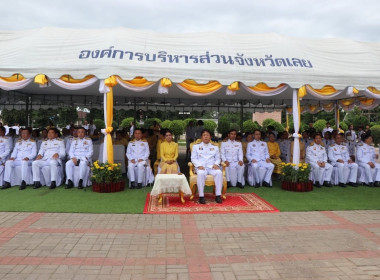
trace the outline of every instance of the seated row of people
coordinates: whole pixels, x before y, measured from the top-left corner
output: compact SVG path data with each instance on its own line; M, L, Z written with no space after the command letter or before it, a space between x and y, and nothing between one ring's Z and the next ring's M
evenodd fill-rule
M41 188L41 169L48 165L50 172L50 179L51 183L49 188L54 189L57 185L59 170L65 164L67 183L66 189L73 187L73 168L79 165L79 189L83 188L84 175L92 162L93 148L92 142L90 138L86 137L86 132L84 128L78 128L78 136L71 141L70 149L68 151L68 159L66 163L66 151L63 139L58 137L59 131L55 128L48 129L47 138L42 142L37 154L37 141L31 138L31 128L25 128L21 130L21 138L16 143L10 155L11 145L9 139L2 135L6 129L0 126L0 135L3 139L0 140L0 148L3 152L1 162L6 166L3 166L4 172L3 185L1 189L6 189L11 187L11 176L16 166L21 166L21 181L20 190L25 190L28 173L28 167L32 169L33 182L34 188Z

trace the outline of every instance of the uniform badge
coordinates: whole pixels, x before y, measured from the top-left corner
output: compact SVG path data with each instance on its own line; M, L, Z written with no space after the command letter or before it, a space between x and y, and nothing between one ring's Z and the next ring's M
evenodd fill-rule
M313 150L316 150L316 147L314 147Z
M210 151L213 151L214 149L215 148L210 148Z
M139 145L144 146L144 144L142 143Z
M334 150L335 151L337 151L335 147Z
M0 140L0 143L3 143L3 140Z
M201 147L199 147L199 150L203 150L203 148Z
M87 143L87 141L84 141L83 144L86 145Z
M262 146L264 146L263 142L261 145Z
M253 144L253 148L254 147L257 145Z

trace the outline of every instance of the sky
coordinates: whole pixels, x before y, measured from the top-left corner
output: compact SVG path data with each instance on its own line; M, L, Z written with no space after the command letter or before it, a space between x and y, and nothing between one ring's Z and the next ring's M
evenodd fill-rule
M305 38L327 38L336 37L369 42L380 42L380 1L376 0L263 0L221 0L217 1L211 0L137 0L132 1L128 0L34 0L30 1L20 0L0 0L0 9L1 15L0 30L19 30L46 27L79 28L92 29L122 27L168 33L187 33L211 31L233 33L267 33L274 32L282 35Z

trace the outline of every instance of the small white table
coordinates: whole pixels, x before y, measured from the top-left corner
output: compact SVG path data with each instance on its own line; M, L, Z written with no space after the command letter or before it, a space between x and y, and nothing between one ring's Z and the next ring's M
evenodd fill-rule
M185 175L181 174L158 174L155 178L154 185L150 195L155 196L159 196L159 203L163 202L162 201L162 194L167 193L177 193L178 191L182 203L186 203L183 197L185 193L185 195L191 195L192 193Z

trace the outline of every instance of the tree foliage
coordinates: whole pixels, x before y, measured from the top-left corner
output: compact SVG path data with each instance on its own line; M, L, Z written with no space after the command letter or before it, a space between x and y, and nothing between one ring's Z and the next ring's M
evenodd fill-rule
M255 122L251 120L247 120L243 122L243 130L241 130L245 133L253 133L255 129L260 129L260 125L255 121Z
M160 124L163 122L160 119L156 118L148 118L148 119L144 121L144 123L143 128L148 129L155 123L153 122L156 122Z
M378 145L380 142L380 125L375 125L370 128L371 130L371 135L373 138L373 140L374 144Z
M130 127L130 123L135 120L134 119L133 117L128 117L124 119L120 122L122 123L119 125L123 128L128 128Z
M215 121L209 120L205 120L203 121L204 123L204 128L212 132L213 133L214 133L216 128L217 128L217 125Z
M162 128L170 129L170 124L171 126L172 121L168 120L166 120L162 122L161 125Z
M321 120L317 120L313 125L313 126L316 130L318 132L322 132L323 130L326 126L327 121L323 119L319 119Z

